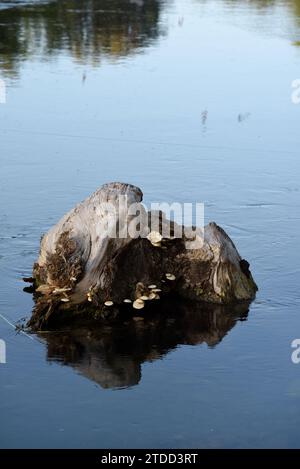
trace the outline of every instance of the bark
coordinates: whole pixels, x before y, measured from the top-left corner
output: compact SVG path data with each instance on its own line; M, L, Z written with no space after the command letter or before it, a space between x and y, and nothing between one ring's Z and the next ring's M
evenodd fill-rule
M73 321L78 317L102 319L117 317L124 306L124 299L129 299L133 302L142 296L153 298L144 302L144 312L154 307L159 297L176 294L183 297L205 302L222 304L253 299L257 288L249 269L249 263L242 259L232 241L222 228L213 223L208 224L204 229L198 228L195 232L168 221L162 212L154 212L144 213L140 225L140 236L133 239L128 233L127 227L138 219L130 211L131 204L142 202L142 193L140 189L132 185L120 183L111 183L103 186L68 213L42 238L39 257L33 268L33 274L35 289L35 307L29 325L38 329L53 326L58 322ZM158 225L157 230L163 235L162 239L152 239L153 231L146 237L153 225L153 221ZM116 210L118 216L117 220L107 208L107 203ZM199 241L197 249L189 249L191 241ZM155 285L162 292L156 292L155 299L150 285ZM126 204L120 207L120 196L127 196ZM123 233L123 237L112 237L117 233Z

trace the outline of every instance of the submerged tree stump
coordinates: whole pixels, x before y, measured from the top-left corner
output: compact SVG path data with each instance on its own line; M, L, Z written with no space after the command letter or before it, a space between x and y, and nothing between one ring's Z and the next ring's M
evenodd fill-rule
M146 309L155 306L156 301L163 295L176 295L205 302L222 304L253 299L257 288L249 269L249 263L241 258L235 246L225 231L214 223L210 223L202 230L187 229L168 220L162 212L144 212L137 221L137 216L131 212L132 203L140 205L143 195L140 189L129 184L111 183L103 186L68 213L42 238L39 257L33 268L35 306L29 325L36 329L55 326L65 321L74 321L78 318L97 319L114 318L125 308ZM134 238L128 232L128 227L138 222L140 235ZM201 241L195 248L190 249L190 242ZM120 198L126 196L126 204L120 205ZM158 231L151 231L154 222Z

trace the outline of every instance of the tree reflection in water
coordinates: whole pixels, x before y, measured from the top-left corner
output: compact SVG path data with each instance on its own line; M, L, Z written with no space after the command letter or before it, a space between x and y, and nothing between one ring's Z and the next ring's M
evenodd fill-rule
M51 0L24 4L15 2L10 3L19 6L3 8L11 2L1 2L0 3L0 32L0 71L5 76L16 77L21 63L34 57L44 60L56 57L62 52L66 52L80 64L90 64L96 66L100 65L102 57L107 57L113 60L141 52L165 33L160 23L160 16L163 5L173 0ZM250 22L251 13L259 14L263 21L269 9L275 9L278 5L286 8L286 15L293 17L293 24L289 24L286 34L295 45L300 45L300 0L287 0L283 2L279 0L221 0L232 16L236 9L244 7L248 9ZM208 4L211 0L192 0L196 3ZM259 23L258 29L263 28L263 23ZM267 27L276 29L276 24Z
M68 51L72 57L80 63L99 64L103 55L116 58L133 54L150 45L162 32L159 25L159 19L161 7L161 0L149 0L142 2L135 2L131 0L58 0L44 3L33 4L0 10L0 66L4 74L15 76L21 62L35 56L41 56L43 60L57 55L62 51Z

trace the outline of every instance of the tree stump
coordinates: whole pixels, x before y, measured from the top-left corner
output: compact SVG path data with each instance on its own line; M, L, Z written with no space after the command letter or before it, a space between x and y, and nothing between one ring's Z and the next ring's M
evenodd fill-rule
M213 222L201 229L186 228L168 220L162 212L147 212L137 215L132 213L131 207L135 204L140 207L143 195L140 189L130 184L118 183L111 183L103 186L64 216L47 234L42 237L39 257L33 268L35 306L29 325L35 329L54 327L66 321L73 323L80 317L101 321L117 317L124 308L143 309L145 314L149 308L155 308L156 301L169 295L177 295L184 298L211 303L224 304L240 301L248 301L254 298L257 288L249 269L249 263L240 256L234 244L225 231ZM129 233L128 228L139 225L139 234L133 238ZM196 248L190 249L190 242L201 241ZM154 223L158 231L150 231ZM120 206L120 198L127 202Z

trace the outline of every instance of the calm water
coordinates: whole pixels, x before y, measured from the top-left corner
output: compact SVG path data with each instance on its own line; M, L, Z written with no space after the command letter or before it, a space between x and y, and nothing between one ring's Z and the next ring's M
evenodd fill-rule
M49 2L0 2L0 78L6 82L6 104L0 104L0 313L13 323L31 314L32 297L23 292L22 276L30 275L32 265L37 256L40 236L68 210L105 182L120 180L141 186L146 204L152 201L205 202L206 218L222 225L234 239L242 255L251 262L252 271L260 289L252 306L226 311L214 307L204 311L203 306L165 305L165 317L154 317L148 325L136 323L100 331L74 331L29 338L16 332L0 317L0 337L7 343L7 364L0 365L1 389L0 447L300 447L300 366L291 362L291 340L300 337L299 242L300 220L300 131L300 106L291 103L292 81L300 77L300 1L159 0L62 0Z

